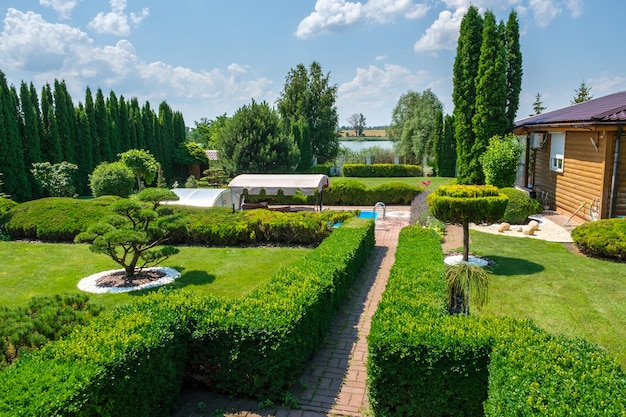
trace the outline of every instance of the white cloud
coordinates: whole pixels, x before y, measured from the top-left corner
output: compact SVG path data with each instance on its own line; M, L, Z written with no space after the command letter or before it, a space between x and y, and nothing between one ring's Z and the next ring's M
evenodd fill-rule
M387 64L381 67L372 65L366 68L357 68L356 73L353 79L338 86L337 104L343 114L363 113L371 124L386 124L390 118L393 110L400 96L410 90L418 91L438 85L440 81L426 71L414 71L402 66Z
M368 21L373 21L384 24L392 22L398 17L403 17L407 19L418 19L424 16L431 6L425 3L414 4L412 0L370 0L365 3L342 0L316 0L315 11L301 21L296 31L296 35L301 38L308 38L326 32L340 31L346 27Z
M460 25L463 18L467 10L460 8L453 13L447 10L440 12L438 18L426 31L414 45L414 50L419 53L428 52L434 52L442 49L453 50L456 48Z
M52 7L62 18L69 19L72 11L77 5L81 0L39 0L39 3L43 6L48 7Z
M563 0L565 4L565 5L570 12L573 18L574 17L575 18L580 16L583 12L583 0Z
M604 72L597 78L590 78L586 84L592 88L592 95L596 95L595 93L601 94L603 95L626 90L626 77L618 75L615 75L609 72Z
M142 9L141 13L137 13L131 12L128 16L125 12L127 4L126 0L110 0L111 12L105 14L104 12L99 12L93 20L89 23L88 27L99 33L112 34L118 36L126 36L130 34L131 30L129 22L129 17L135 28L138 27L142 20L149 15L149 10L146 8Z
M539 26L544 27L548 25L562 10L553 0L529 0L529 6L533 13L535 21Z

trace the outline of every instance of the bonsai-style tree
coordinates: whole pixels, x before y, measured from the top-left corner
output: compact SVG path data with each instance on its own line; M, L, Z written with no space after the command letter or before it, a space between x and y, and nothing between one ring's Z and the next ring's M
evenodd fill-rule
M496 222L502 217L508 203L508 197L498 192L498 188L494 186L458 185L448 185L439 187L426 198L430 211L437 219L446 223L463 225L463 261L467 263L469 256L469 223Z
M147 188L138 193L135 199L119 199L109 207L115 213L99 222L90 226L87 231L79 234L75 237L75 242L79 243L86 242L91 244L90 248L92 252L105 254L109 256L125 270L125 280L127 285L132 285L133 278L145 267L156 265L180 251L176 248L168 245L160 246L168 240L170 232L181 227L183 222L178 216L160 214L158 208L161 202L178 200L178 196L170 190L159 188Z
M159 165L157 161L149 151L136 149L132 149L125 152L118 154L120 161L130 168L136 178L139 192L144 188L142 180L143 179L147 185L151 184L157 176Z

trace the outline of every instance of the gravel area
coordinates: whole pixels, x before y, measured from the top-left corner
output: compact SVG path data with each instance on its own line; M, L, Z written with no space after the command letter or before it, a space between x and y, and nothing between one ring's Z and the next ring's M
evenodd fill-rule
M498 231L500 224L484 225L476 225L472 224L469 228L483 232L508 236L545 240L546 241L566 243L573 243L570 232L567 229L551 220L547 216L537 215L531 217L539 222L539 229L535 231L534 235L526 235L523 231L527 229L528 225L511 225L510 230L503 232Z

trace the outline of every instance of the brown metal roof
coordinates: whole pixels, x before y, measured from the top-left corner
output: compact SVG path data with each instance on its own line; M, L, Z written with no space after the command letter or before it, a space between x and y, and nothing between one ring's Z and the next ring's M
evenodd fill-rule
M515 122L515 127L530 127L534 125L569 123L626 123L626 91L622 91L602 97L573 105L560 109L544 113L524 119Z

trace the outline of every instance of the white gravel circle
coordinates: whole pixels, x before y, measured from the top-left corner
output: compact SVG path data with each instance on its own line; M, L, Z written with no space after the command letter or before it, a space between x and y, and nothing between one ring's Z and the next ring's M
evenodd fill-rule
M96 285L96 281L100 278L114 272L124 271L122 270L111 270L97 273L84 278L80 280L77 286L79 290L87 292L99 294L108 293L118 293L135 291L165 285L171 283L182 275L178 271L172 268L164 267L153 267L151 268L145 268L146 271L159 271L165 273L165 275L159 279L148 283L131 287L103 287Z
M444 259L444 263L448 265L455 265L463 263L463 255L452 255L448 256ZM467 263L476 265L482 267L488 266L488 260L470 255L469 254Z

